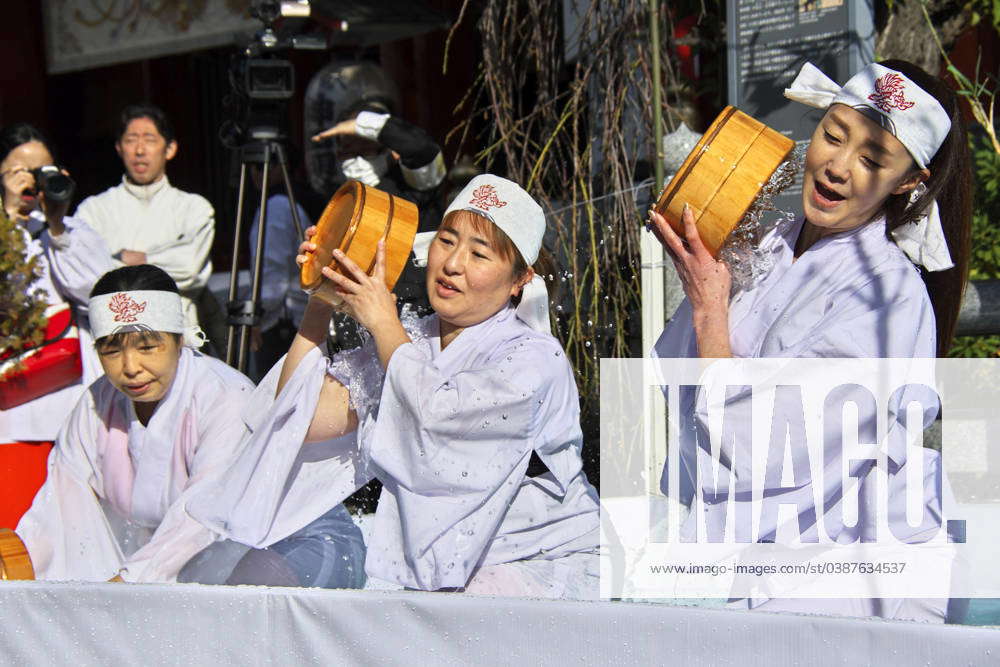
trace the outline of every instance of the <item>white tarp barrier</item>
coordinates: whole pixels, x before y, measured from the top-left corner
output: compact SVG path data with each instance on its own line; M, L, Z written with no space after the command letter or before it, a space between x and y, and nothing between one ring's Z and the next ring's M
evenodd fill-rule
M790 615L619 602L581 602L507 599L440 593L317 590L194 585L0 582L0 664L21 665L52 664L103 665L219 664L260 665L313 663L330 665L455 664L465 665L544 664L579 665L635 664L775 666L785 664L994 665L1000 653L1000 631L994 629Z

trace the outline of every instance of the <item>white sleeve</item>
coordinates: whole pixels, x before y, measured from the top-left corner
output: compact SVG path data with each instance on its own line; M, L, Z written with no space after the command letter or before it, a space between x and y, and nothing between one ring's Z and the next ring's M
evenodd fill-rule
M243 414L248 429L245 446L218 487L193 495L187 506L190 514L223 536L253 547L265 547L287 536L336 505L369 480L359 462L353 433L327 442L303 445L327 371L327 361L318 347L305 356L277 398L275 392L284 357L278 361L254 392Z
M443 375L423 352L411 343L397 349L389 362L376 429L361 444L377 467L377 474L384 486L369 547L366 569L371 575L425 590L464 586L484 555L524 477L531 451L538 444L555 451L560 445L539 442L538 408L551 398L551 384L537 373L545 363L530 352L512 351L493 368L462 371L450 376Z
M81 220L99 235L103 235L100 224L101 217L99 198L96 196L92 196L83 200L77 207L72 217L76 219Z
M65 218L65 233L53 237L47 229L41 239L49 265L52 279L58 290L76 305L86 307L91 289L98 279L105 273L115 268L111 258L111 253L102 237L81 218Z
M211 273L210 253L214 237L214 211L211 205L200 196L183 213L190 217L181 242L147 252L147 261L160 267L173 278L182 292L191 292L205 286Z
M47 479L37 494L30 509L21 519L16 531L26 545L38 579L63 580L107 581L117 573L122 564L122 554L96 494L100 491L101 483L95 470L97 464L94 444L97 428L92 392L84 393L61 430L49 458Z
M215 541L216 534L187 513L185 505L194 494L203 492L210 495L217 490L221 478L237 458L245 429L240 411L246 402L230 394L250 390L249 386L232 386L229 395L221 395L208 406L201 409L197 439L193 458L189 463L190 475L183 491L170 507L149 541L126 560L122 577L128 581L147 582L173 582L181 569L190 558Z

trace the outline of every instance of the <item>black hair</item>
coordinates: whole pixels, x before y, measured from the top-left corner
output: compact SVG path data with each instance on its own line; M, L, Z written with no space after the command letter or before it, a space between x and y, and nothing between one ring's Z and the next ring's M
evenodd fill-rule
M152 121L168 145L175 140L175 132L172 124L164 111L155 105L144 102L127 106L121 112L117 136L118 142L123 137L131 121L141 118L147 118Z
M132 266L124 266L105 273L95 284L90 293L91 298L102 295L122 291L145 290L167 291L179 294L179 290L173 278L162 269L156 266L147 264Z
M47 139L43 133L32 125L24 122L20 122L4 127L0 132L0 162L7 158L10 153L19 146L32 141L37 141L44 145L51 155L53 152Z
M125 291L143 290L166 291L179 294L179 290L173 278L159 267L148 264L130 266L124 266L105 273L95 284L90 293L91 298L102 295ZM110 334L94 341L98 349L111 345L121 345L134 336L142 340L150 338L157 341L161 340L161 333L153 331L134 331ZM176 340L180 342L181 334L172 333Z
M952 344L969 268L972 207L972 185L971 160L965 126L957 95L939 78L931 75L912 63L901 60L886 60L878 64L902 73L939 101L951 120L951 127L948 135L928 165L930 176L926 181L927 190L908 208L910 193L890 196L885 206L887 233L914 220L933 201L937 200L943 229L954 266L947 270L934 272L920 271L932 302L936 320L938 356L945 356Z

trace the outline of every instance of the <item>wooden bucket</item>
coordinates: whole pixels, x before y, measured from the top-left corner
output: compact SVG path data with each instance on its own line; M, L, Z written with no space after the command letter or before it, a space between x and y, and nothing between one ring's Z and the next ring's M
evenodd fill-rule
M716 256L725 239L742 219L764 185L794 147L794 141L728 105L714 121L661 194L655 208L680 236L684 237L681 215L685 203L692 207L701 239L712 255Z
M32 563L26 547L18 536L11 529L4 528L0 530L0 580L31 580L35 579Z
M336 300L333 282L324 279L321 271L324 266L328 266L343 274L340 263L333 258L333 251L338 248L370 275L374 272L377 244L380 239L386 238L386 286L391 291L402 272L409 257L418 225L418 209L413 203L356 181L347 181L332 197L317 224L317 231L312 240L318 248L301 267L300 280L302 288L311 293L319 291L325 296Z

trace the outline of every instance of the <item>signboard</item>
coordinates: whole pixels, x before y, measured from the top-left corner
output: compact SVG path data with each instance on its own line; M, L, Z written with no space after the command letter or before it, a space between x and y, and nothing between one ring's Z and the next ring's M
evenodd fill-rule
M807 143L823 112L785 99L782 94L806 61L811 62L840 84L874 58L874 24L872 0L727 0L728 32L728 103L803 144ZM776 205L785 210L801 213L801 184L797 183L783 193Z
M261 27L260 22L248 16L249 1L233 0L203 2L164 2L105 0L44 0L44 8L47 69L50 74L61 73L233 44L237 33L250 34Z

